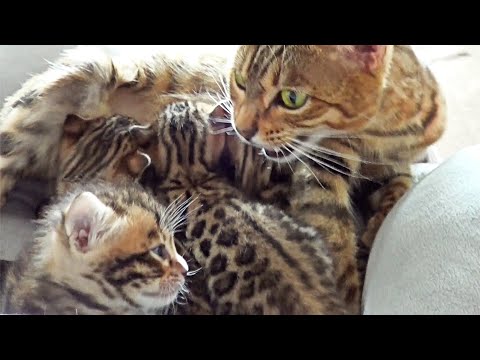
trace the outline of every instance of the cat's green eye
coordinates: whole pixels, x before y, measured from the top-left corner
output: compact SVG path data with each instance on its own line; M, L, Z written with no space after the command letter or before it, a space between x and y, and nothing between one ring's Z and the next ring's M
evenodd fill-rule
M245 90L246 88L246 81L244 77L239 73L241 72L235 71L235 80L237 85L240 89Z
M282 105L283 105L289 109L298 109L305 105L308 99L308 95L302 92L291 90L282 90L280 94L281 100Z

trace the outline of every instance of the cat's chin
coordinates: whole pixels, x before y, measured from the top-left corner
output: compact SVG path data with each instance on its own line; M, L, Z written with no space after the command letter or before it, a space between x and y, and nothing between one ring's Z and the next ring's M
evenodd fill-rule
M146 303L146 307L155 308L162 308L171 305L175 301L179 294L182 286L184 282L178 281L173 282L175 283L166 284L157 291L149 292L141 292L142 302Z

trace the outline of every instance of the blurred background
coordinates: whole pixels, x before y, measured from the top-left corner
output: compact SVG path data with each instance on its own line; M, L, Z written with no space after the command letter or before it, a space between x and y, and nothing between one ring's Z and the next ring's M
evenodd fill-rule
M448 113L447 131L443 137L436 145L436 149L439 156L444 159L464 147L480 143L480 45L462 45L458 46L446 45L414 45L413 47L419 57L429 66L439 82L447 99Z

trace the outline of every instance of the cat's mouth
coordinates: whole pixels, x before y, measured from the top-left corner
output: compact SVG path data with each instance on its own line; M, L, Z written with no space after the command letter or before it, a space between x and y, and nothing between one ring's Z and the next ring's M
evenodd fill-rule
M259 153L269 160L280 164L285 163L290 163L294 161L297 156L292 153L294 152L285 151L287 150L275 149L271 150L271 149L262 148L261 152Z
M279 149L272 149L262 148L262 151L261 151L263 155L269 158L276 159L283 155L282 154Z
M292 144L285 143L278 147L267 148L265 147L261 148L261 155L265 156L268 160L274 161L278 163L288 163L297 159L299 155L297 149L296 143L304 143L308 142L309 138L308 136L300 135L296 137L296 138ZM257 147L259 146L255 144L250 144Z

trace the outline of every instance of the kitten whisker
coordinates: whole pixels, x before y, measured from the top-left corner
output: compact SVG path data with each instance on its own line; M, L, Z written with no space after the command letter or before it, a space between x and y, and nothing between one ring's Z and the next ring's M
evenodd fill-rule
M180 216L176 222L174 222L172 226L173 230L174 233L178 231L180 227L186 224L188 216L197 211L203 206L201 205L200 205L195 208L191 210L185 214ZM194 198L193 202L195 200Z
M198 198L198 196L189 198L178 204L180 198L186 195L182 194L170 205L175 204L165 213L164 220L162 224L166 227L170 228L171 231L175 233L178 227L186 218L191 212L198 210L198 208L193 209L188 214L183 214L188 207Z
M187 272L186 276L187 275L188 276L193 276L203 269L204 268L199 267L201 268L191 271Z

